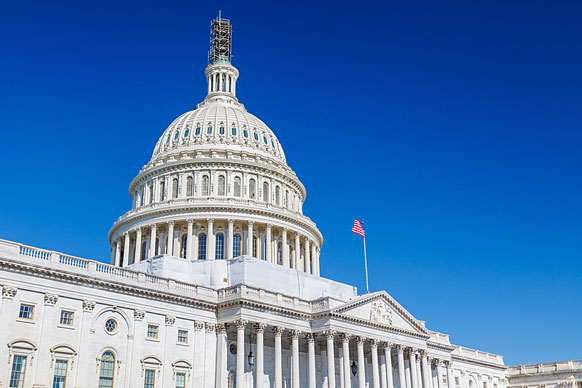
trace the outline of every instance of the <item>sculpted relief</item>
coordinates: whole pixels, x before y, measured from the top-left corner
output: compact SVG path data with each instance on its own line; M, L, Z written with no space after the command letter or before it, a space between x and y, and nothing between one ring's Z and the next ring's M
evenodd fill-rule
M392 321L391 310L389 306L384 302L380 300L376 300L378 301L374 301L370 307L370 320L376 322L389 325L392 325Z

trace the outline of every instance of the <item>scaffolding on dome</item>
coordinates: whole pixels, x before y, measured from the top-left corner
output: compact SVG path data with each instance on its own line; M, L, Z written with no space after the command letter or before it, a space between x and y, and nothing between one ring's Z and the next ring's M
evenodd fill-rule
M229 19L225 19L221 17L221 13L219 10L219 16L211 21L211 30L210 49L208 59L209 64L213 64L219 61L231 61L231 41L232 27Z

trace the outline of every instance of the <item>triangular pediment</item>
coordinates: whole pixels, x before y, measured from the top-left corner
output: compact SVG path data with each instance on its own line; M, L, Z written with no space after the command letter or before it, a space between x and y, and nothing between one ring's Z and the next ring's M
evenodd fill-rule
M428 335L428 332L423 323L417 320L388 294L384 291L380 291L358 297L335 309L332 312L337 315L358 321L367 322L374 325L382 326L412 333Z

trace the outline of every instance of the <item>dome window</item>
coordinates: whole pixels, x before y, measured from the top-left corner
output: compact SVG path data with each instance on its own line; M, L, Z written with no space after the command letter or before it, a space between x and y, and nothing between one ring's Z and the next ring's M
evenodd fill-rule
M266 136L263 136L264 144L268 145L268 141Z
M174 137L174 141L178 139L179 135L179 131L176 131Z
M225 133L225 127L223 126L222 125L219 129L219 133L220 135L224 135Z
M168 145L170 141L171 137L171 134L168 134L166 141L166 145Z
M271 138L271 144L273 148L276 148L273 140Z
M243 129L243 136L246 138L248 138L248 133L247 129Z
M211 135L212 133L212 126L208 126L207 131L207 135Z
M231 131L232 135L232 136L236 136L237 135L237 131L236 127L232 127Z
M198 136L200 135L201 129L202 128L198 127L195 129L195 135Z
M254 132L254 137L255 141L259 141L259 137L257 132Z
M186 138L189 136L190 129L188 128L187 128L184 133L183 137Z

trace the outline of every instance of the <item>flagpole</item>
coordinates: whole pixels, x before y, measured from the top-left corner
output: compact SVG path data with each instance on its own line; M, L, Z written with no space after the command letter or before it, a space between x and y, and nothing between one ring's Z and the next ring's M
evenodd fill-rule
M365 264L365 268L366 286L366 292L368 295L369 291L368 278L367 257L366 250L365 236L364 234L363 239L364 254Z

